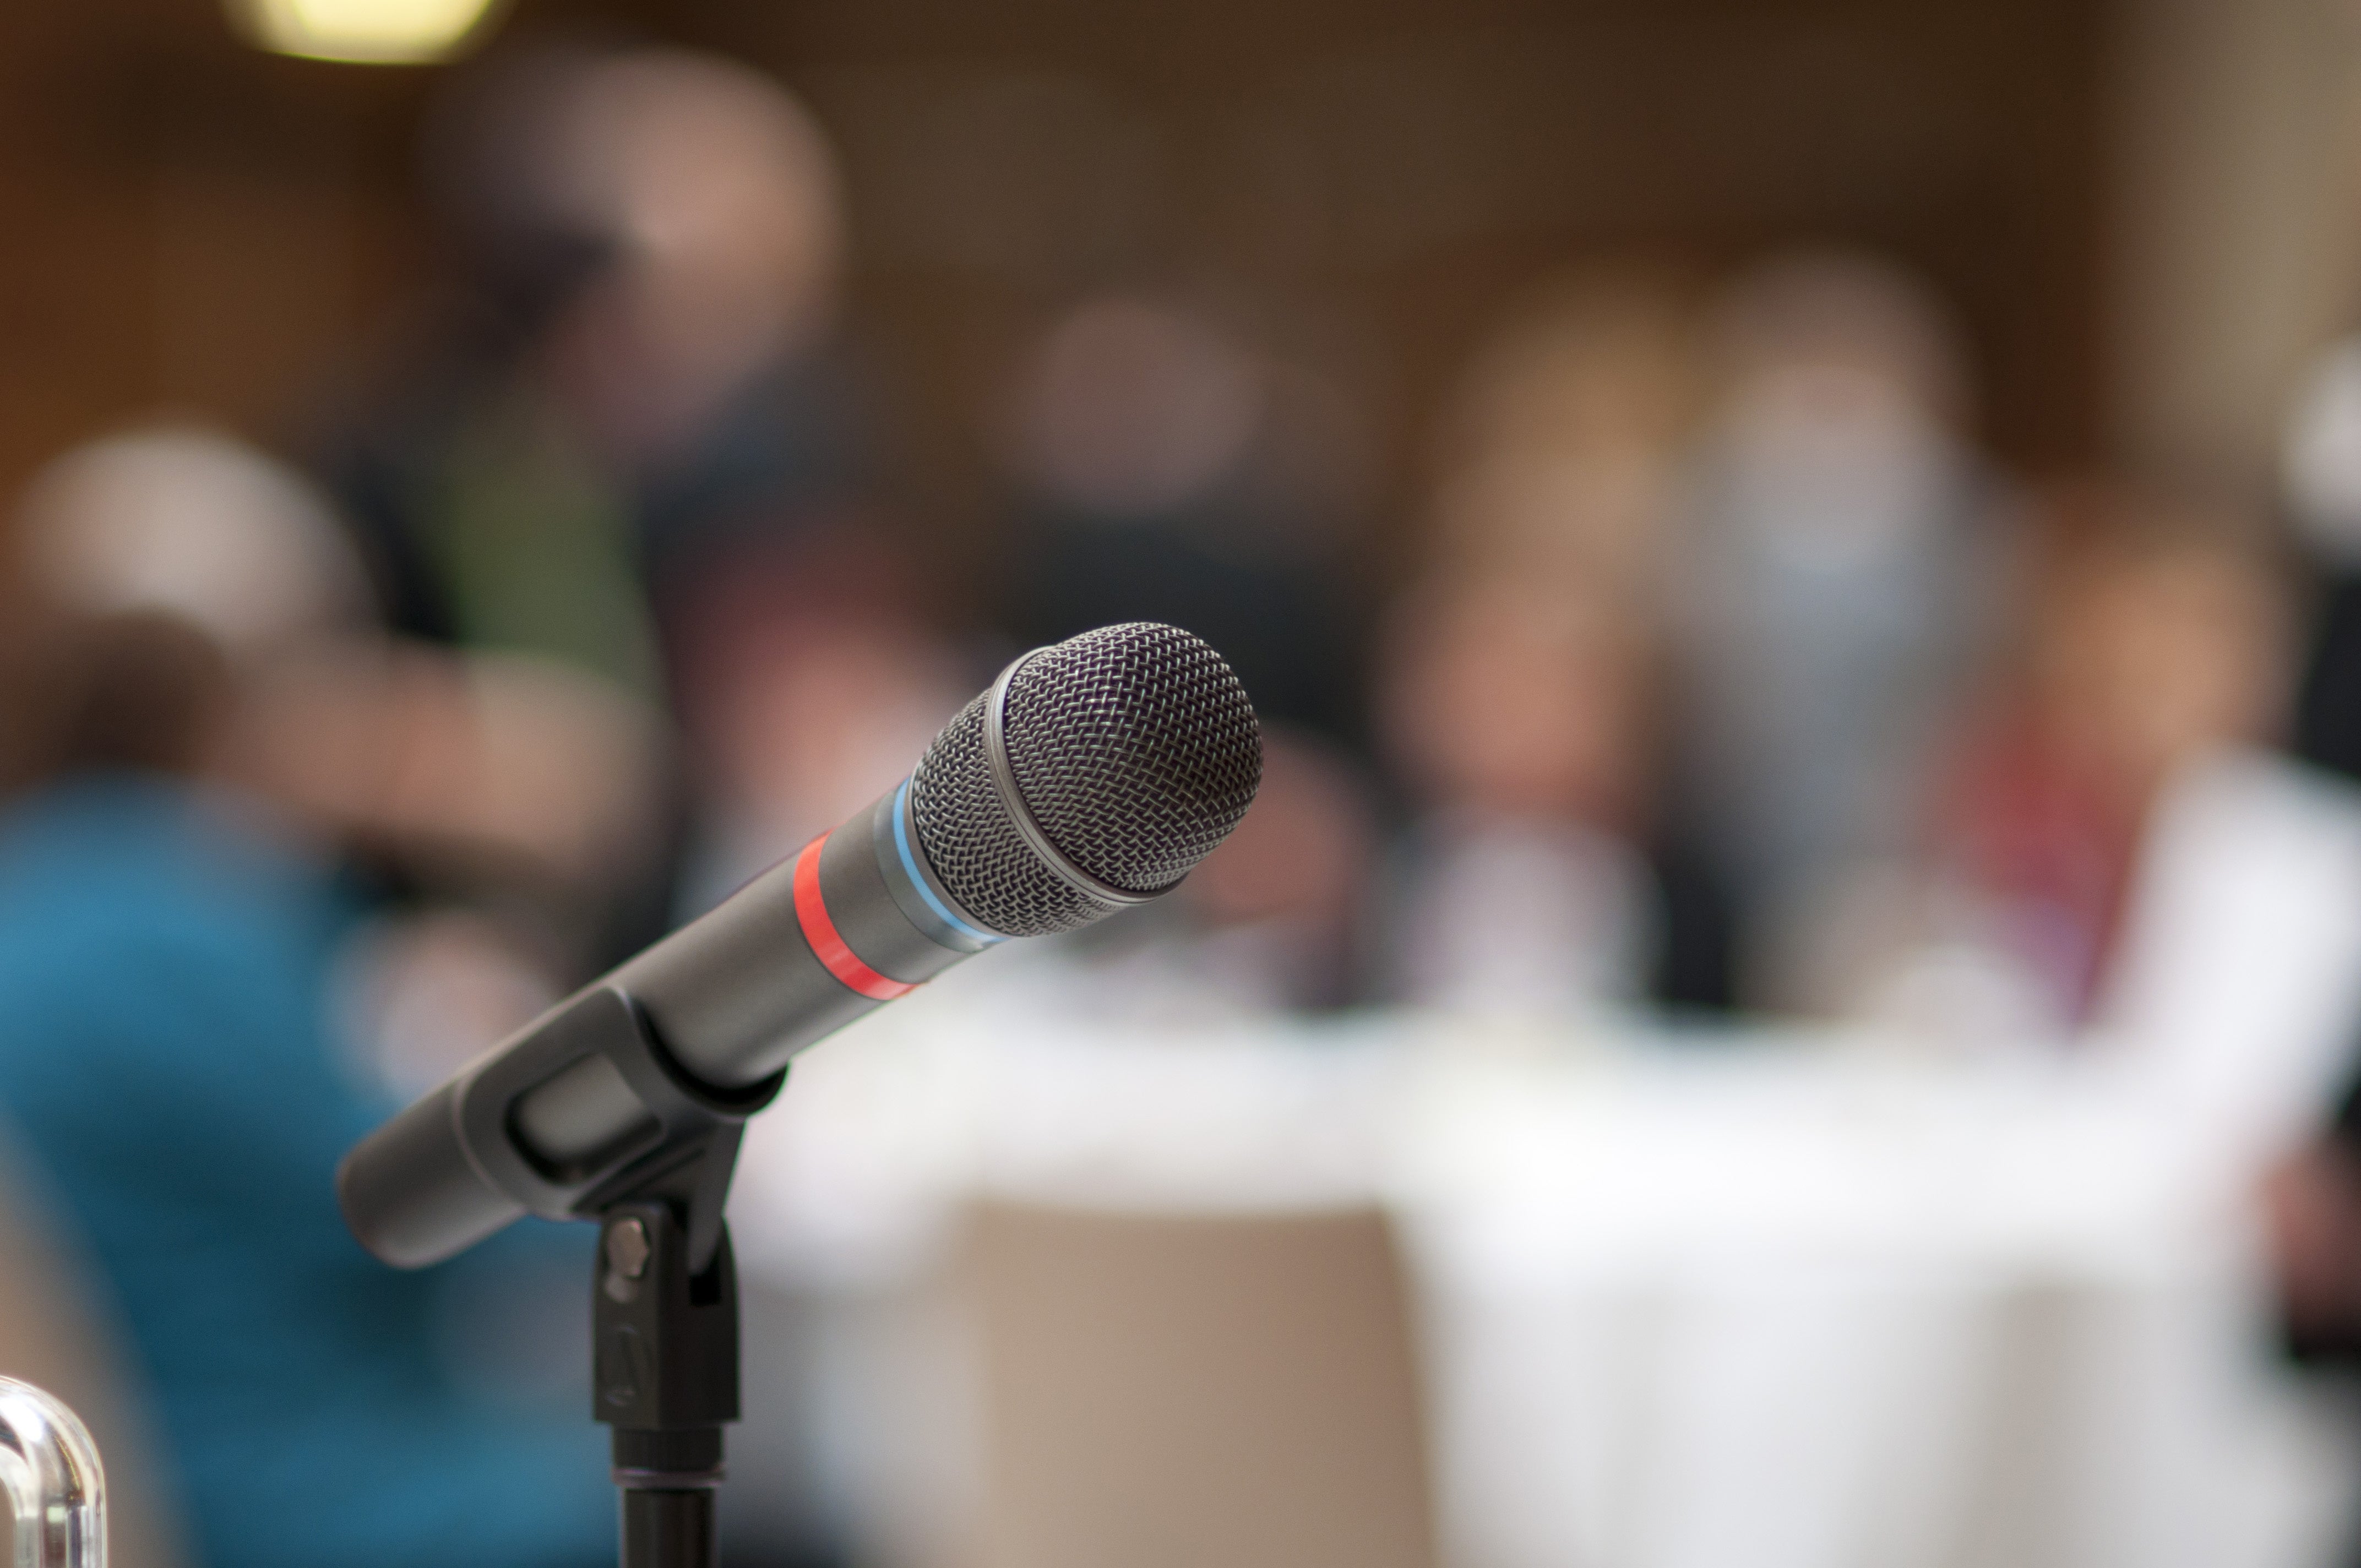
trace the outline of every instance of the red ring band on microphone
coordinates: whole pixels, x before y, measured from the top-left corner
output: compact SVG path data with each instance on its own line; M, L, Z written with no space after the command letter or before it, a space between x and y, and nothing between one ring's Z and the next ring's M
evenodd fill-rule
M795 905L801 929L816 956L833 978L861 995L880 1002L894 1000L916 989L913 983L901 981L882 974L863 963L842 938L825 907L819 882L819 859L828 836L814 839L799 853L795 867L793 887Z

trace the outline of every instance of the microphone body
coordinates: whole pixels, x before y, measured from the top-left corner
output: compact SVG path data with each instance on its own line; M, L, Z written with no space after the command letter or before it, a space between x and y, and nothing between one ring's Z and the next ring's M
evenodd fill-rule
M522 1216L534 1205L496 1179L499 1149L472 1147L462 1109L489 1069L584 1011L586 1000L608 992L625 1005L590 1009L590 1017L634 1021L651 1055L723 1111L778 1073L796 1052L999 939L950 916L946 900L917 857L907 828L908 780L864 812L754 878L713 911L653 945L533 1022L357 1148L340 1172L339 1188L348 1221L365 1245L388 1261L412 1266L442 1259ZM516 1097L494 1132L551 1184L569 1189L630 1157L660 1134L658 1114L609 1054L588 1050Z
M1109 627L1019 659L946 729L911 775L842 825L754 878L719 906L577 992L356 1146L338 1170L339 1201L355 1236L384 1261L409 1268L444 1260L531 1212L550 1218L590 1215L614 1194L643 1186L696 1143L768 1104L798 1051L1008 937L1074 928L1170 890L1241 817L1259 778L1259 734L1242 689L1212 649L1170 627Z

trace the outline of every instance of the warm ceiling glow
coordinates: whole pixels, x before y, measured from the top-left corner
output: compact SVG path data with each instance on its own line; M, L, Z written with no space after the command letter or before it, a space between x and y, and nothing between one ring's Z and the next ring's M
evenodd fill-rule
M243 28L262 47L280 53L315 59L373 63L423 63L445 58L468 37L490 6L492 0L229 0Z

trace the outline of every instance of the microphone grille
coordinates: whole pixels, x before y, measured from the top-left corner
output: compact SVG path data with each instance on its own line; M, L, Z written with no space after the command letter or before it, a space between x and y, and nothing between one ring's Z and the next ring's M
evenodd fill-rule
M1017 791L1045 837L1075 867L1125 893L1150 896L1170 888L1229 833L1252 802L1260 776L1259 726L1245 690L1222 657L1202 640L1178 628L1137 621L1084 633L1028 658L1009 684L1004 712L1004 740ZM994 784L983 733L989 694L970 704L932 745L913 777L913 813L922 845L945 890L983 923L1008 935L1038 935L1086 926L1117 907L1073 887L1043 861L1010 818Z

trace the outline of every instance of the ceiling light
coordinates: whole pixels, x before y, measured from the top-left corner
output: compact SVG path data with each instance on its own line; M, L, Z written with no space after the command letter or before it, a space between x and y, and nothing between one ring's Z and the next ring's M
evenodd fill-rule
M256 44L273 52L311 59L371 63L428 63L450 57L476 32L494 0L229 0L234 18Z

